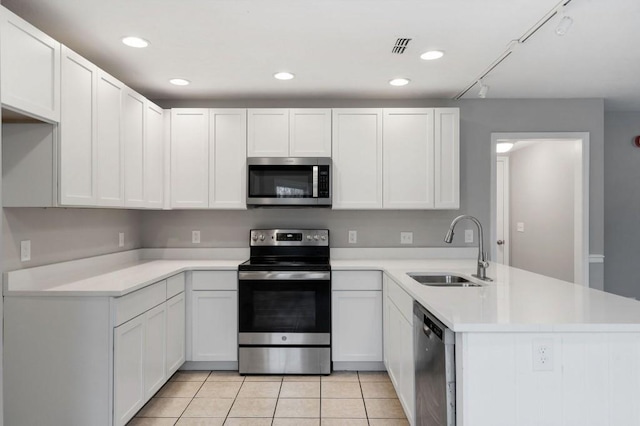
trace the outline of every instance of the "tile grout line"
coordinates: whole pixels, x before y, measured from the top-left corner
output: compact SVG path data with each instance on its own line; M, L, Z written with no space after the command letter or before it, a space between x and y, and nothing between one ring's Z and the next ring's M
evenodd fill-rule
M364 397L364 393L362 389L362 382L360 379L360 371L357 371L358 382L361 393L363 405L365 413L366 421L367 421L367 425L370 425L370 422L366 405Z

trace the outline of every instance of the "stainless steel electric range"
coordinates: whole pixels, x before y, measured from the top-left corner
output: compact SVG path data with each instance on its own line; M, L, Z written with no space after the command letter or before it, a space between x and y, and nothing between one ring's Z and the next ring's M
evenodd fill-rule
M239 266L239 374L331 374L331 270L329 260L329 230L269 229L265 230L250 230L250 259Z

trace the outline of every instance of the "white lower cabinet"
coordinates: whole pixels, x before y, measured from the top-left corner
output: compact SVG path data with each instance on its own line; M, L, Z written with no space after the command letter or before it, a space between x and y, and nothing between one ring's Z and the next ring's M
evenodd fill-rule
M238 291L193 291L192 296L192 361L237 361L237 340L238 328L237 323L238 307Z
M332 279L332 362L350 362L348 363L369 362L383 362L382 325L382 274L378 271L333 271Z
M114 329L114 425L124 425L143 406L145 399L144 369L145 363L145 316L141 315Z
M412 306L413 301L409 295L385 275L384 280L384 315L384 345L385 363L389 375L410 424L414 424L415 412L415 370L414 366L413 345Z
M170 377L185 361L185 300L185 293L183 292L167 300L167 336L166 365L167 377Z
M165 382L167 378L166 371L166 342L167 344L166 302L145 313L146 318L145 355L145 400L151 398L161 387Z

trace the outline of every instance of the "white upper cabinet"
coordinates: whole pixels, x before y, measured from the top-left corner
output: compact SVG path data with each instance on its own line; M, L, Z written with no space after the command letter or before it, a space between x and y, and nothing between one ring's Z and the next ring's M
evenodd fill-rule
M97 200L96 193L97 189L96 180L96 100L97 68L91 63L64 46L62 47L61 84L60 157L60 204L65 205L94 206Z
M144 186L144 154L146 99L137 93L127 87L124 92L123 101L123 121L124 127L123 131L124 147L125 191L125 207L145 207Z
M209 109L172 109L171 114L171 208L207 208L209 204Z
M331 109L291 109L289 119L290 131L289 156L294 157L331 157L331 124L332 116Z
M122 83L98 69L97 78L96 121L96 147L97 197L97 204L103 206L124 206L124 171L122 165L123 155L122 132L122 94L124 87Z
M331 157L331 109L248 109L247 157Z
M249 157L285 157L289 156L289 109L248 109L248 122L247 149Z
M333 141L332 148L333 170L333 209L382 209L382 109L333 109Z
M2 58L1 65L1 96L2 104L14 110L51 122L58 122L60 118L60 43L53 39L5 8L0 6L0 54Z
M144 184L143 182L145 205L146 207L159 209L163 207L164 199L164 187L165 183L164 174L165 149L164 136L164 113L163 109L147 100L145 107L146 112L145 119L144 166Z
M383 123L383 155L384 159L383 174L383 192L384 198L383 205L384 209L430 209L434 207L434 109L385 109Z
M459 145L460 139L459 135L460 117L459 108L435 108L435 208L440 209L459 209L460 205L460 186Z
M245 109L211 109L209 123L210 123L209 148L210 155L209 166L209 207L223 209L246 209L246 132L247 115Z

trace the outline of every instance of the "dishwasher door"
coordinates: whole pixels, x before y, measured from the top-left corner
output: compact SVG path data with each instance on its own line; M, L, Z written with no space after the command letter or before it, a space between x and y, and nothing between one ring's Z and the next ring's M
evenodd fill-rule
M455 426L455 344L454 333L438 320L418 303L414 302L414 345L416 413L416 426Z

